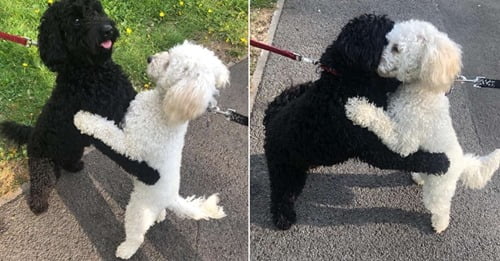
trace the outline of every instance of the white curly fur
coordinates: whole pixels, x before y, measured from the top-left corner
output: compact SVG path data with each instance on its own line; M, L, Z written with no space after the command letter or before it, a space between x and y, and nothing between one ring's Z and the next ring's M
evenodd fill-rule
M438 234L448 227L450 216L451 201L459 178L467 187L479 189L485 186L500 165L500 148L484 157L478 157L472 154L464 154L457 138L449 111L449 101L445 94L450 88L461 67L461 53L460 46L449 39L447 35L438 31L431 23L415 20L405 22L397 23L387 37L389 42L384 51L378 71L381 76L394 77L403 82L395 93L390 96L387 111L376 107L365 99L356 97L349 99L346 105L346 116L356 124L367 128L374 133L392 150L404 156L421 149L431 152L445 152L450 161L450 168L443 176L413 173L412 177L417 184L423 185L423 201L425 206L432 214L431 222L434 229Z
M162 222L165 217L165 208L172 210L179 216L191 218L196 220L213 218L218 219L225 216L223 208L217 205L219 200L218 195L214 194L207 198L197 197L182 198L179 194L181 157L188 121L201 115L208 107L217 104L214 98L218 93L218 89L229 83L229 71L212 51L186 41L182 44L175 46L167 52L162 52L152 56L146 72L156 84L156 89L139 93L129 106L121 130L112 122L100 116L83 111L78 112L74 118L74 124L83 133L98 138L118 152L134 160L144 161L160 173L160 178L156 184L149 186L135 179L133 192L126 210L125 219L126 240L117 248L116 256L125 259L131 258L143 242L145 233L154 222Z

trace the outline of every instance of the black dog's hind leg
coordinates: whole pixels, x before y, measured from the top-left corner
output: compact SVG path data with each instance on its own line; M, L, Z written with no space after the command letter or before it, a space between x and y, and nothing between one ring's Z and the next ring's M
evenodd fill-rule
M364 149L358 156L361 160L374 166L383 169L395 169L410 172L420 172L432 174L443 174L447 172L450 164L448 157L443 153L432 153L421 151L420 150L404 158L388 149L385 145L379 142L376 146L372 143L372 147Z
M307 169L303 169L285 164L275 165L268 161L268 166L270 179L271 197L271 213L273 222L277 228L284 230L289 229L296 221L296 213L294 209L294 203L302 191L306 181L307 175Z
M29 168L30 174L30 193L28 196L28 204L31 210L35 214L40 214L44 212L48 209L48 200L50 193L55 186L57 179L60 175L60 168L53 160L46 158L42 158L30 157L28 161Z

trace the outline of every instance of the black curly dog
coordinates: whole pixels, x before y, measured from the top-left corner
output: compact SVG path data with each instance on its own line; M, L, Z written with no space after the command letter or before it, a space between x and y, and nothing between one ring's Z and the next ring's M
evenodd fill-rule
M326 50L320 60L322 64L334 69L341 74L337 76L323 70L318 80L291 87L278 96L269 105L264 116L265 136L265 153L270 176L271 192L271 211L274 223L279 229L288 230L296 220L296 214L294 210L294 203L304 187L308 169L318 166L329 166L343 162L351 158L357 158L378 168L430 173L445 173L449 166L448 158L442 153L435 154L419 151L405 158L391 151L381 142L377 136L367 130L354 125L346 118L344 106L349 97L364 96L377 105L385 108L387 104L387 93L394 91L399 84L396 80L379 77L376 73L382 51L387 42L385 36L393 27L394 22L384 16L363 15L350 21L342 30L338 37Z
M31 187L28 202L31 209L36 215L47 210L49 195L60 175L61 169L71 172L77 172L83 169L82 155L84 148L91 143L126 170L147 184L154 184L159 178L158 172L143 163L135 162L114 152L100 141L80 134L73 124L73 115L80 110L90 111L113 120L118 123L122 120L131 100L135 97L136 93L119 66L111 60L112 46L119 36L114 22L108 18L99 2L95 0L62 0L49 7L41 19L38 39L40 56L45 65L52 71L57 72L56 84L49 99L43 108L34 128L12 122L1 122L0 131L5 137L21 145L27 143Z

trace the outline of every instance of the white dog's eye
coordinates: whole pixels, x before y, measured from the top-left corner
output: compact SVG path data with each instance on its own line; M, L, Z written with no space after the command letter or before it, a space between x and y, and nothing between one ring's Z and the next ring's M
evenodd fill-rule
M397 44L394 44L392 47L391 52L395 53L399 53L399 49Z

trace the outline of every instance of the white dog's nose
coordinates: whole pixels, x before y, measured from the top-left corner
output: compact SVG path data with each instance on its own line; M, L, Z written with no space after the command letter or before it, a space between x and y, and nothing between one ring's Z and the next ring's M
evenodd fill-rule
M152 56L148 56L147 58L147 62L148 64L151 63L151 62L153 58Z

